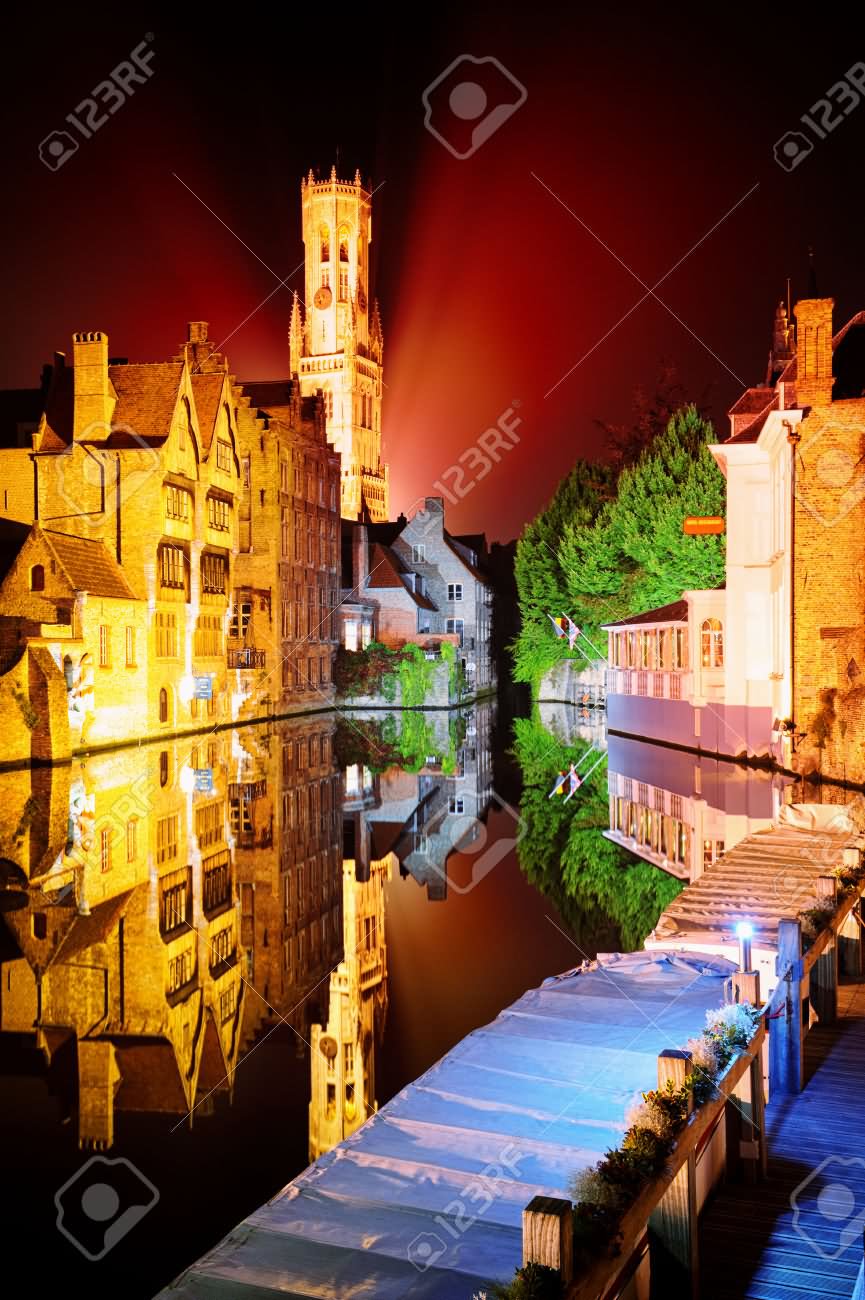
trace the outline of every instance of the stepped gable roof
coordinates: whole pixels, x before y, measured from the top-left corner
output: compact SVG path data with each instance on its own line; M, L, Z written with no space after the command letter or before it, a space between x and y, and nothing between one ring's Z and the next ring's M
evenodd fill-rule
M191 373L191 380L203 450L208 452L212 443L224 384L224 371L205 373Z
M96 440L112 447L141 447L143 443L162 442L168 437L177 401L183 366L182 361L115 365L109 365L109 375L118 398L111 423L112 427L109 438Z
M626 626L634 626L663 623L687 622L688 614L687 600L681 599L671 603L603 625L604 628L616 628Z
M137 599L114 556L102 540L86 539L49 530L43 529L41 533L74 591L87 591L93 595L123 599Z
M420 608L435 611L436 607L428 597L410 589L404 576L410 572L390 547L377 542L370 547L368 588L399 588L406 592Z

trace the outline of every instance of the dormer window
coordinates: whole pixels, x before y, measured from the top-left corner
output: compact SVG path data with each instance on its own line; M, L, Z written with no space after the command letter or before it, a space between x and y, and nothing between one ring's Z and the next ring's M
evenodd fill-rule
M45 575L44 566L40 564L36 564L31 567L30 572L30 590L36 592L44 591L45 585Z

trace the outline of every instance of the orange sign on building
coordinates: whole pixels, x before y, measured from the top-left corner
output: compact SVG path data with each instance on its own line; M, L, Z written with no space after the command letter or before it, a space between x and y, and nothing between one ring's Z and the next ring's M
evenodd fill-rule
M725 530L725 521L723 517L717 516L689 516L684 519L683 526L683 534L688 535L701 536L722 534Z

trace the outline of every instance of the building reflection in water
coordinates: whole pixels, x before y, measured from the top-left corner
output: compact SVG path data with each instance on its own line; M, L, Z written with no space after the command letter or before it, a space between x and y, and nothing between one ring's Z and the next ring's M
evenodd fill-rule
M320 715L81 758L70 765L0 775L5 827L0 834L0 902L5 930L0 943L0 1024L5 1072L44 1076L85 1148L108 1149L115 1143L118 1115L148 1111L189 1125L233 1100L236 1067L269 1031L289 1026L301 1056L310 1053L309 1149L312 1159L355 1130L376 1107L375 1050L382 1037L387 1006L386 885L413 876L433 902L446 898L449 853L470 851L490 799L489 706L479 706L460 724L458 745L446 713L424 724L422 761L411 772L392 763L377 772L377 747L339 771L334 715Z
M608 777L611 826L606 836L638 856L685 881L695 881L708 866L747 835L770 826L784 798L791 779L769 771L611 734L608 740Z

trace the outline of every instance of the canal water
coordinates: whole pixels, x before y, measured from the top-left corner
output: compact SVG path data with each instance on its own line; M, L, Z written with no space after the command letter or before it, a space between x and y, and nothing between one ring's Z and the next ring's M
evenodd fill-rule
M7 1259L20 1252L39 1295L60 1287L97 1296L148 1297L466 1035L542 979L604 951L637 948L682 884L735 839L767 823L784 791L772 775L605 734L601 715L555 705L521 718L506 700L457 713L321 714L78 758L68 766L0 775L0 1094ZM582 783L550 794L572 763Z

